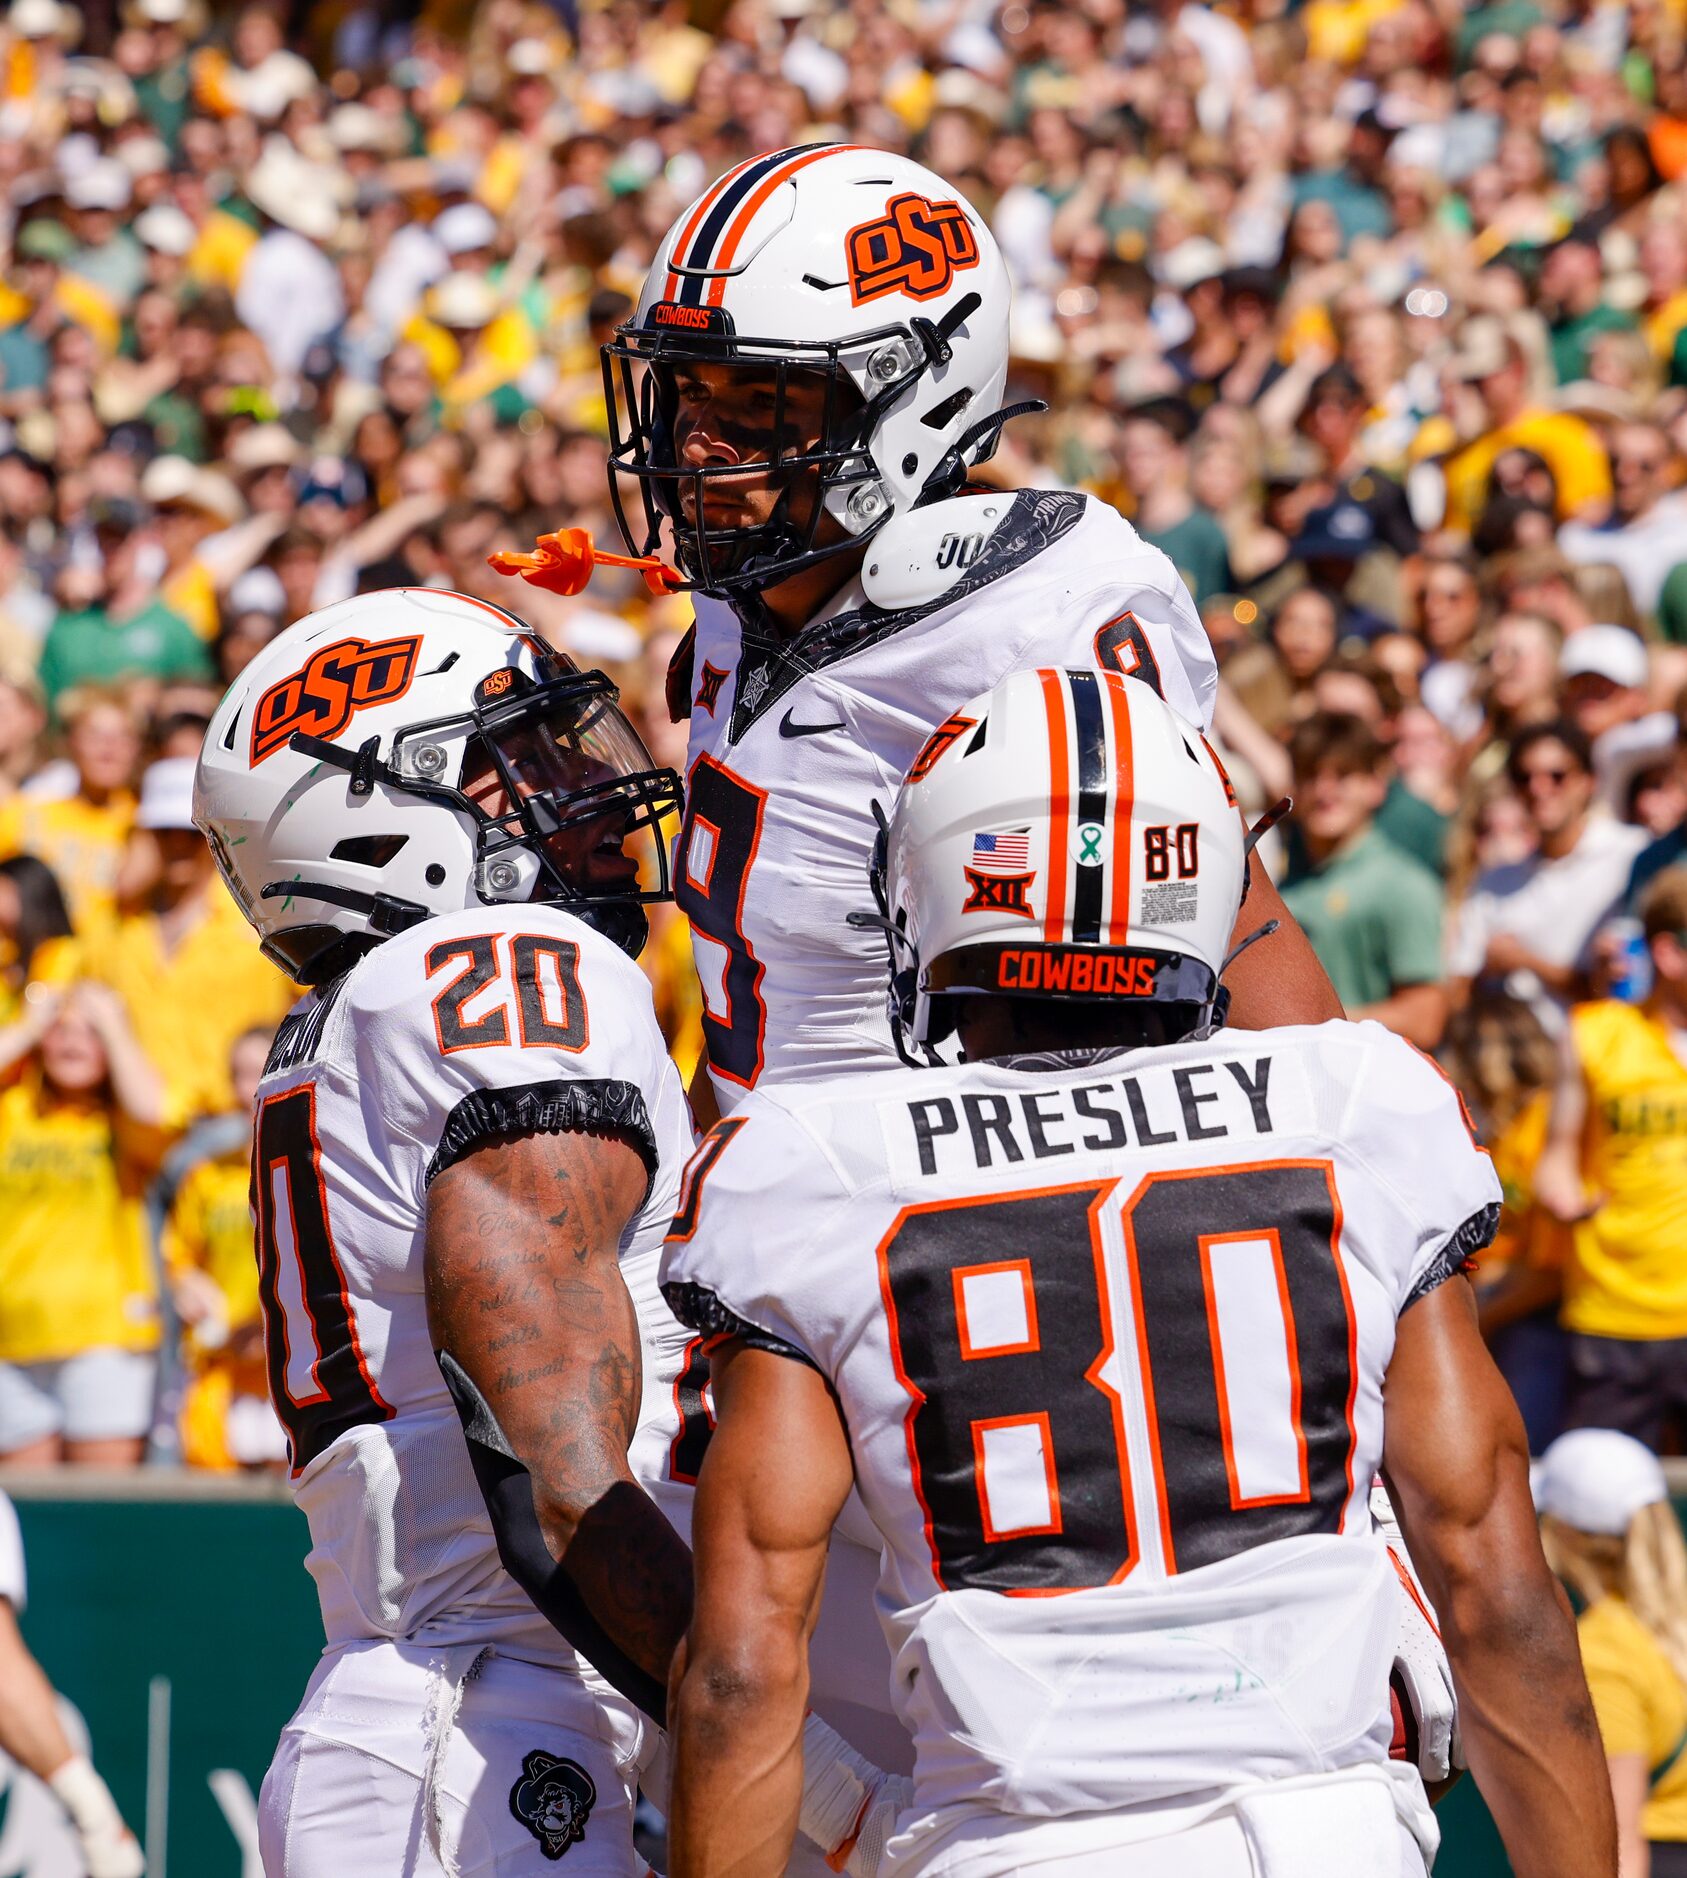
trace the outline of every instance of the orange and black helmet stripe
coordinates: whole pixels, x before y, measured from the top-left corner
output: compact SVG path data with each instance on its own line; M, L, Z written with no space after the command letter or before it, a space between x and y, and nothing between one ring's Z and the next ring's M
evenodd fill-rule
M1065 940L1066 897L1070 850L1069 827L1071 812L1070 770L1066 699L1061 673L1046 669L1039 674L1048 726L1051 788L1049 808L1049 846L1045 937L1053 943Z
M813 162L856 146L832 143L788 148L749 160L733 169L700 200L671 250L665 298L682 304L703 305L706 287L709 304L720 305L726 282L720 271L729 267L751 219L776 188Z
M1098 944L1101 940L1108 860L1103 835L1108 809L1108 770L1104 712L1098 674L1092 669L1074 669L1065 674L1072 706L1077 780L1072 839L1076 843L1072 898L1071 938L1075 944Z
M1113 731L1114 777L1112 883L1108 943L1117 946L1126 945L1131 913L1131 839L1135 786L1133 733L1126 685L1141 681L1110 675L1103 678Z

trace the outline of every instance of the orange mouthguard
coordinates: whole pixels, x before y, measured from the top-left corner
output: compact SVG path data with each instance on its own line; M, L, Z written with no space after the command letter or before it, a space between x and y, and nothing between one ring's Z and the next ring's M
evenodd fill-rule
M597 549L588 530L574 526L540 536L530 552L498 551L488 556L488 564L504 576L517 575L537 587L566 596L577 595L585 589L596 565L632 568L639 572L652 595L661 598L681 587L684 577L655 556L628 556Z

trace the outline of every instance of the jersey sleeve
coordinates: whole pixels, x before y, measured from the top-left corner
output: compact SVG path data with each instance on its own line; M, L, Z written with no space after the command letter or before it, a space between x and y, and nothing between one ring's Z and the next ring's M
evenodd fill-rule
M818 1259L813 1254L829 1211L845 1197L842 1182L817 1143L776 1102L754 1094L705 1136L684 1172L677 1209L666 1238L661 1273L663 1293L679 1321L705 1337L735 1337L825 1371L829 1340L823 1311L816 1311Z
M22 1613L26 1602L26 1576L20 1527L12 1501L0 1491L0 1599L10 1604L15 1612Z
M1090 562L1069 603L1051 609L1049 618L1035 629L1019 661L1022 666L1088 665L1141 677L1181 716L1204 731L1211 729L1219 677L1210 642L1187 587L1167 555L1142 540L1124 519L1092 499L1091 531L1085 530L1085 552Z
M660 1157L652 1113L666 1060L646 978L623 952L576 921L532 909L522 926L423 928L376 953L345 1017L361 1088L382 1091L381 1112L369 1118L372 1143L385 1136L407 1154L420 1190L495 1135L577 1132L623 1138L636 1148L653 1180Z
M1502 1190L1490 1157L1479 1144L1463 1098L1433 1061L1376 1022L1351 1027L1364 1046L1344 1066L1351 1077L1346 1114L1336 1133L1345 1148L1361 1161L1372 1186L1365 1195L1363 1217L1351 1218L1352 1227L1378 1241L1377 1268L1393 1287L1397 1315L1465 1268L1492 1240L1499 1224Z

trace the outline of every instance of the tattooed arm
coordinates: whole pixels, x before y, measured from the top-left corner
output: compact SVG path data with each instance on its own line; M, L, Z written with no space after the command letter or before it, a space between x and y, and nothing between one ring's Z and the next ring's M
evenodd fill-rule
M570 1133L492 1138L437 1177L429 1191L424 1280L431 1338L460 1413L506 1566L552 1623L609 1679L660 1721L668 1666L691 1613L691 1573L688 1549L629 1472L627 1456L642 1391L638 1325L618 1264L619 1239L647 1189L647 1167L634 1148L617 1138Z

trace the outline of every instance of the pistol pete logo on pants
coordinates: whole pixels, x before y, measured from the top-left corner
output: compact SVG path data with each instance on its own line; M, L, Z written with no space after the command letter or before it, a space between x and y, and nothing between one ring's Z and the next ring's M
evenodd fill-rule
M524 1757L522 1774L509 1793L512 1814L535 1836L548 1860L560 1860L570 1847L583 1838L596 1795L595 1784L586 1770L574 1761L534 1749Z

